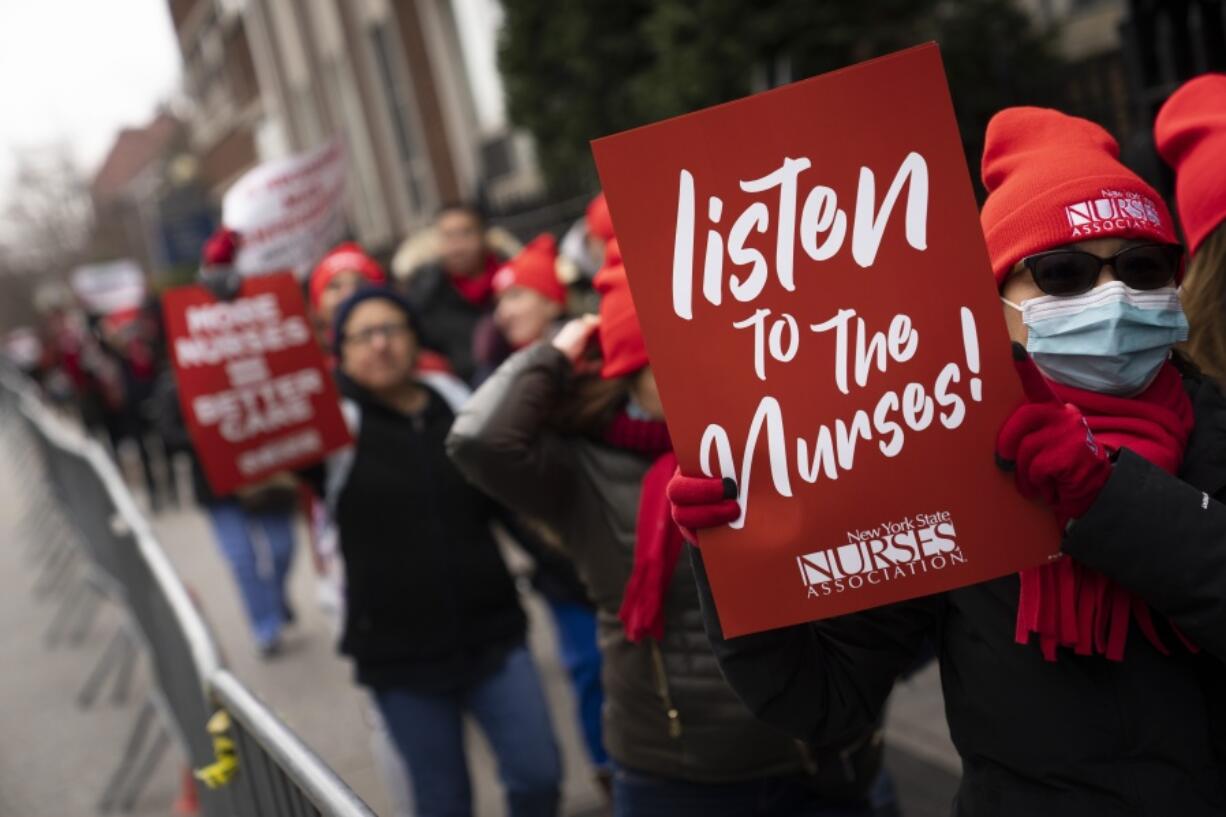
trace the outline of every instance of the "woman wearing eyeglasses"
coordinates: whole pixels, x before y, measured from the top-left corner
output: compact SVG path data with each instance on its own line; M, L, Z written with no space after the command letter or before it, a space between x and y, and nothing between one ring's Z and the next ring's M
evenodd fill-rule
M836 740L876 718L893 683L929 638L937 647L950 732L965 767L954 813L998 817L1226 815L1226 504L1226 399L1170 353L1188 334L1177 290L1183 264L1169 214L1157 193L1118 162L1117 143L1097 125L1047 109L1013 108L994 116L987 130L982 176L990 194L980 215L1027 399L1006 421L997 440L996 460L1014 472L1019 492L1047 503L1065 531L1062 558L1015 576L826 621L729 640L722 637L698 554L694 551L709 635L728 681L757 716L801 738ZM691 530L726 523L738 514L719 481L678 476L669 487L677 522Z
M455 377L414 373L419 324L409 303L390 290L370 288L357 291L337 309L333 338L345 411L356 440L354 447L328 461L326 471L327 501L338 530L346 569L344 630L339 648L354 660L357 683L369 688L396 747L407 762L419 817L452 817L473 812L461 721L468 715L481 727L497 757L510 817L551 817L557 813L560 762L539 677L525 642L525 620L514 583L491 535L490 524L500 513L495 505L462 477L446 456L443 442L467 390Z

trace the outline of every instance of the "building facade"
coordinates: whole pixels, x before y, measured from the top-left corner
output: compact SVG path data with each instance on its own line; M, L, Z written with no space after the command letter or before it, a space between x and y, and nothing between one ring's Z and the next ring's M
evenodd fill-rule
M199 162L191 151L186 124L165 110L143 127L125 128L118 133L111 148L90 183L89 194L94 216L87 256L96 261L132 258L157 284L188 276L195 271L200 245L215 225L207 197L199 182Z
M191 103L187 116L204 183L216 201L239 174L258 162L312 149L336 137L343 141L349 162L348 215L353 236L371 248L389 248L428 222L440 204L457 200L529 195L541 185L527 140L510 132L503 118L479 110L479 99L487 104L494 85L495 109L502 101L491 55L473 53L494 48L488 32L498 8L489 0L168 0L183 57L186 90Z
M1060 52L1068 64L1063 105L1071 112L1093 119L1111 130L1120 140L1123 160L1160 188L1170 192L1170 173L1153 148L1152 123L1162 103L1184 81L1206 71L1226 71L1226 0L1016 0L1042 26L1058 31Z

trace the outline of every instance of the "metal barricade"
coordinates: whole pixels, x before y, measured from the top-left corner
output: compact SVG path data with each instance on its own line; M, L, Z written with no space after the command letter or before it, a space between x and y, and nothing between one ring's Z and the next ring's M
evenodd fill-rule
M12 371L0 370L0 406L8 434L23 433L30 451L28 467L47 479L41 496L37 478L23 480L35 521L32 539L43 570L38 583L48 590L70 588L75 570L81 592L65 591L48 638L93 615L82 600L88 597L112 602L121 612L121 624L82 689L79 703L89 705L109 675L118 675L117 690L126 685L137 651L146 658L154 684L139 709L124 753L99 803L100 810L131 810L146 778L153 772L171 737L179 743L194 769L215 763L218 734L209 734L209 720L219 708L230 716L226 746L233 746L236 767L216 780L224 785L200 792L200 813L208 817L327 815L338 817L374 817L373 812L287 727L237 679L223 667L216 644L198 607L174 570L108 454L100 445L48 409ZM73 568L84 561L84 572Z
M222 669L211 678L212 690L217 701L230 716L232 737L241 762L238 773L229 788L237 800L252 806L254 814L287 815L333 815L339 817L372 817L372 812L346 785L261 702L229 672Z

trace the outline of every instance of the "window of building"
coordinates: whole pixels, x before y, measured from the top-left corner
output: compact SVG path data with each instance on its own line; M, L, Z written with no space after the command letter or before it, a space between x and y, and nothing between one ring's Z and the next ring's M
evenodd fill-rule
M385 20L369 28L373 53L393 129L403 181L410 200L411 208L419 213L428 212L434 203L429 193L429 163L421 138L414 97L398 57L397 42L389 24Z

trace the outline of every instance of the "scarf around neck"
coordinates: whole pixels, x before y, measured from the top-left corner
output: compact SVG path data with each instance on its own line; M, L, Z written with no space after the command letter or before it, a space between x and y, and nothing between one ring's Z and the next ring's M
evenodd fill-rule
M623 411L616 415L605 431L604 438L610 445L637 453L653 460L643 479L636 524L636 539L631 574L627 583L619 615L628 639L636 643L647 637L662 640L664 632L664 601L680 554L683 536L672 520L666 489L677 467L667 427L663 421L634 419Z
M1108 578L1066 556L1050 563L1022 571L1015 641L1024 644L1036 633L1045 659L1055 662L1059 646L1070 648L1078 655L1100 654L1114 661L1122 660L1130 621L1134 619L1145 637L1164 655L1171 654L1156 630L1149 605ZM1095 439L1113 452L1125 447L1171 474L1178 473L1194 422L1192 405L1177 369L1168 361L1152 384L1140 394L1129 398L1091 392L1048 381L1057 398L1080 409ZM1171 623L1175 636L1192 652L1197 648Z

